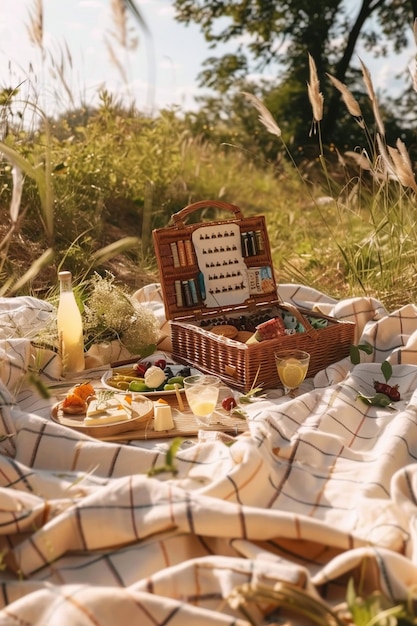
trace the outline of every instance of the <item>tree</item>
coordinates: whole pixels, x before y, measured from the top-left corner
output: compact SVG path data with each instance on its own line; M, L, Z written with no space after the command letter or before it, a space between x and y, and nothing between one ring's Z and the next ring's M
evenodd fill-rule
M402 51L408 43L408 34L417 15L417 0L274 0L191 0L175 0L176 19L186 24L194 22L200 25L203 34L213 50L218 44L236 43L236 50L219 57L208 58L200 75L200 85L214 88L222 93L228 92L233 84L242 80L253 72L261 72L268 66L276 68L278 85L291 84L292 88L286 91L293 99L287 102L287 108L311 119L305 86L308 79L307 52L315 59L319 75L323 77L327 71L351 88L358 74L352 67L352 59L359 43L377 55L386 56L390 45L395 53ZM341 105L340 95L332 89L330 97L326 99L326 113L322 132L327 141L333 140Z

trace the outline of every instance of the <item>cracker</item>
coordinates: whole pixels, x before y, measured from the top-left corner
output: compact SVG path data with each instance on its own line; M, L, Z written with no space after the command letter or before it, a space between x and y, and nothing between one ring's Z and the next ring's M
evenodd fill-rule
M238 341L244 343L253 335L253 332L243 330L238 332L235 338L237 342Z
M231 325L221 324L223 325L213 326L210 330L210 332L214 333L214 334L226 337L231 339L235 339L238 334L238 332L237 328Z

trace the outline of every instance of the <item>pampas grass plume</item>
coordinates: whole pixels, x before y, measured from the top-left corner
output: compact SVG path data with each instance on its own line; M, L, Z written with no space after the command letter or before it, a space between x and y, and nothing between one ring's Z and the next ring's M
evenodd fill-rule
M377 132L376 138L379 154L379 162L385 178L390 178L396 180L398 180L393 164L391 160L386 146L381 136Z
M315 122L320 122L323 117L323 109L324 99L323 95L320 91L320 84L318 78L316 66L315 62L313 58L310 53L308 54L309 60L310 81L311 82L307 83L308 89L308 94L310 102L312 107L313 115Z
M43 4L42 0L34 0L34 5L33 10L30 15L30 23L27 27L28 32L30 40L34 45L38 46L40 50L44 53L43 46Z
M372 103L374 117L377 125L378 131L380 135L385 136L385 128L380 114L378 102L373 86L371 75L368 69L360 58L360 62L362 70L363 79L370 99Z
M111 0L111 9L113 14L114 20L116 27L116 35L117 39L122 47L127 48L127 26L126 5L123 0Z
M397 139L396 144L396 148L389 146L387 147L394 165L394 169L398 179L401 184L412 189L417 194L417 185L412 167L411 161L405 145L400 139Z
M358 102L354 97L345 84L330 74L326 74L336 89L341 93L342 99L348 111L355 119L361 128L364 129L365 127L364 121L362 113L360 106Z
M362 150L359 152L351 151L347 151L343 154L348 157L352 159L362 170L371 171L372 167L371 168L371 163L366 151Z
M262 123L269 133L281 138L281 130L275 121L272 115L262 101L252 94L247 92L241 92L245 97L258 111L259 115L258 119Z

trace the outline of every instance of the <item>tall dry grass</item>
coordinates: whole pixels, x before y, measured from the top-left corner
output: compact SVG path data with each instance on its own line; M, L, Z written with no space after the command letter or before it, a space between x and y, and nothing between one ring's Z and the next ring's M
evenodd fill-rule
M30 41L44 53L43 39L44 29L43 30L44 19L43 4L43 0L33 0L33 6L29 13L30 20L28 26L27 24L27 29Z
M363 130L364 146L338 154L339 164L348 175L342 183L333 179L329 171L321 135L324 101L314 59L309 55L310 78L307 88L313 116L312 131L317 137L319 152L319 162L324 175L325 187L321 188L307 183L299 171L300 182L305 185L306 194L334 245L339 251L343 274L351 292L369 294L385 299L388 305L405 304L404 299L406 295L414 299L417 295L414 278L417 268L416 202L417 186L413 164L404 142L399 137L393 146L387 142L384 121L370 72L361 60L362 78L371 107L373 118L370 124L365 120L359 102L347 87L332 75L326 74L331 84L338 90L345 105L354 122ZM262 102L253 95L243 94L258 111L260 122L269 132L278 137L297 171L298 167L280 133L278 124ZM311 284L310 278L301 274L295 262L292 273L297 280ZM286 265L287 272L291 273L291 259L285 258L285 252L278 262ZM324 195L327 199L325 206L320 200ZM402 282L400 290L398 283L399 276ZM298 223L303 224L301 214Z
M29 20L26 26L29 39L40 55L40 65L36 70L31 63L28 69L27 96L22 95L20 85L11 91L7 99L5 89L2 94L0 125L1 133L0 152L10 164L11 178L11 197L9 211L10 222L0 241L0 257L1 295L11 295L20 291L26 285L30 285L42 269L52 263L55 258L56 223L55 214L56 203L53 166L51 160L52 142L50 118L45 115L44 110L51 110L50 106L41 107L44 97L48 103L53 101L57 107L52 110L64 110L68 108L83 108L84 104L75 101L73 88L70 81L73 64L70 50L65 42L58 50L47 50L44 45L44 0L33 0L28 12ZM24 225L28 207L22 207L22 197L26 179L35 183L39 199L39 223L43 229L47 247L19 277L5 270L10 248ZM111 35L127 53L134 51L138 44L138 38L129 23L129 10L147 33L147 27L135 4L124 0L111 0L110 6L113 19ZM94 252L91 256L91 266L104 263L109 259L138 246L138 238L127 236ZM57 80L53 93L42 96L43 73ZM118 68L123 79L127 82L124 62L118 60ZM23 128L20 132L14 121L19 116ZM67 252L79 244L74 241ZM110 45L109 50L112 55L116 54ZM10 169L5 165L4 171Z

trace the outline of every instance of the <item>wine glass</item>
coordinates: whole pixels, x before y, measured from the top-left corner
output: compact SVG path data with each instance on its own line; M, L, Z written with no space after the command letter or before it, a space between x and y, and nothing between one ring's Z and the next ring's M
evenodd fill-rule
M214 411L218 401L221 379L213 375L200 374L191 376L185 378L183 382L186 398L192 412L196 419L197 424L204 427L210 425L211 417Z
M310 358L310 354L302 350L294 349L288 349L274 352L278 375L284 388L284 394L287 395L294 396L294 392L304 380L307 374Z

